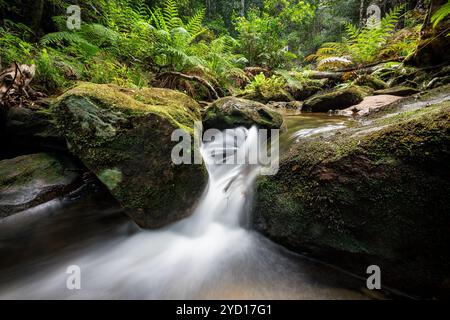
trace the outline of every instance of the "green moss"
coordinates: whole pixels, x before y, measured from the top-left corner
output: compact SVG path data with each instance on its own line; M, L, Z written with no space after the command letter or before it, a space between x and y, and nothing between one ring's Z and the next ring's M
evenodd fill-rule
M83 83L68 91L57 99L56 104L62 103L66 98L76 96L85 97L97 102L100 102L103 107L116 110L124 113L129 116L146 114L151 113L166 118L175 126L184 129L193 134L194 121L198 121L201 118L199 105L192 99L182 93L172 90L156 88L131 89L127 89L111 84L104 84Z
M98 178L109 188L107 189L113 190L121 183L122 179L122 173L119 169L115 168L116 169L106 169L102 171L98 174Z

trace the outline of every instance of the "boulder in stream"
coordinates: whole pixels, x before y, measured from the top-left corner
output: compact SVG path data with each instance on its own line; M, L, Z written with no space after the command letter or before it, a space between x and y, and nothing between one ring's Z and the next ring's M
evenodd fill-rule
M281 158L279 174L273 176L263 177L258 180L256 202L253 214L255 227L270 238L298 252L306 252L325 260L342 266L364 277L367 266L375 264L381 267L384 284L411 292L442 292L450 289L450 104L448 99L429 105L425 100L421 109L407 109L404 99L386 107L389 112L380 111L375 115L369 115L362 124L339 131L333 135L311 137L298 142ZM420 99L434 100L429 95Z
M60 196L64 196L81 184L81 172L84 170L74 161L66 156L47 153L37 153L0 161L0 219L5 217L51 200Z
M212 128L221 130L235 128L241 126L249 128L256 124L259 128L270 129L278 129L282 127L283 123L283 117L278 111L270 107L255 101L247 100L234 97L226 97L216 101L207 108L203 115L203 124L205 129L210 129Z
M330 92L324 93L319 93L308 99L304 102L303 106L303 110L315 112L327 112L331 110L340 110L345 109L351 106L356 105L363 101L364 98L367 94L363 88L355 86L352 87L334 90Z
M174 222L189 215L206 184L207 176L204 166L191 164L176 165L171 161L172 148L180 142L170 140L175 129L181 129L192 135L194 130L194 122L201 120L200 105L186 95L173 90L156 88L127 89L112 85L102 85L82 83L60 97L52 110L59 129L66 139L70 151L80 159L106 186L123 207L125 211L139 226L147 228L158 228ZM190 152L194 151L193 143Z

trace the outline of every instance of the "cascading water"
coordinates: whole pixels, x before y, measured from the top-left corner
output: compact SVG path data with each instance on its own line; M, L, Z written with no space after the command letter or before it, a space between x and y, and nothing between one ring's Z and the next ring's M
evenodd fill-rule
M215 141L202 146L202 155L206 163L209 175L209 183L192 217L158 231L139 231L129 235L125 231L113 239L97 242L91 241L79 248L72 248L38 261L20 271L20 276L12 276L5 281L0 278L0 298L58 298L78 298L207 299L307 299L336 298L363 298L358 292L342 289L341 274L335 270L291 253L245 227L251 201L254 182L260 168L256 165L214 163L212 158L216 154L246 150L257 141L257 128L243 129L247 138L239 145L223 143L228 139ZM71 264L81 267L81 290L70 290L66 289L67 269ZM128 222L123 228L129 228ZM347 285L353 281L349 279Z

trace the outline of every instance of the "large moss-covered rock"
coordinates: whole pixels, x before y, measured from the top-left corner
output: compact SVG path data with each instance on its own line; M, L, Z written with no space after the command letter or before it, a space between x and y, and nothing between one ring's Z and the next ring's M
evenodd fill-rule
M80 174L82 170L75 162L68 157L54 154L42 153L36 154L26 155L11 159L0 161L0 218L2 218L48 201L54 198L64 195L73 190L81 183Z
M331 110L341 110L360 103L362 102L366 94L366 93L362 88L355 86L347 88L339 89L326 93L321 93L317 94L304 102L303 106L303 110L315 112L327 112Z
M374 264L381 266L383 284L423 293L430 289L431 294L450 294L450 101L445 101L429 107L425 100L421 109L411 108L409 112L402 103L386 107L390 114L380 111L376 117L364 122L366 124L343 130L335 135L305 139L294 145L289 152L282 157L279 173L275 176L261 178L258 182L255 208L253 214L255 227L271 238L299 252L309 252L318 257L341 265L364 277L367 266Z
M283 123L283 117L279 112L267 106L257 102L233 97L226 97L216 101L206 109L203 115L203 124L205 129L209 129L212 128L221 130L225 129L234 128L241 126L249 128L256 124L259 128L272 129L276 129L281 127Z
M174 130L181 128L192 135L194 128L194 122L201 120L200 107L194 100L179 92L166 89L149 88L130 90L111 85L99 85L84 83L69 91L59 98L53 110L58 126L66 138L70 151L81 159L86 166L102 181L125 209L129 216L142 227L157 228L185 217L189 215L206 182L206 174L203 166L186 164L174 165L171 158L172 149L179 142L171 142L171 136Z

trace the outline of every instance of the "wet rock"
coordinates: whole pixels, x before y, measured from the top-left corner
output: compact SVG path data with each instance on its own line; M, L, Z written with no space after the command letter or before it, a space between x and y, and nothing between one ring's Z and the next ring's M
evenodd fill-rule
M281 127L283 123L283 116L277 111L268 106L262 104L255 101L247 100L234 97L227 97L218 100L209 107L206 110L203 115L203 121L204 129L208 129L212 128L221 130L225 129L234 128L241 126L249 128L256 124L259 128L271 129L277 129Z
M355 86L349 88L339 89L326 93L320 93L305 101L303 105L303 110L315 112L327 112L331 110L341 110L357 104L363 101L366 93L362 88Z
M147 228L158 228L188 216L206 184L206 171L202 165L187 164L175 165L171 160L172 148L180 142L171 141L171 136L175 129L181 129L192 135L195 121L201 121L200 107L194 100L179 92L167 89L147 88L132 90L110 85L99 85L83 83L59 97L53 110L58 128L67 140L69 150L81 160L106 186L124 208L126 212L139 226ZM192 145L191 153L196 146Z
M59 155L48 153L37 153L0 161L0 219L15 213L65 195L81 184L81 174L84 170L74 161L66 156Z

